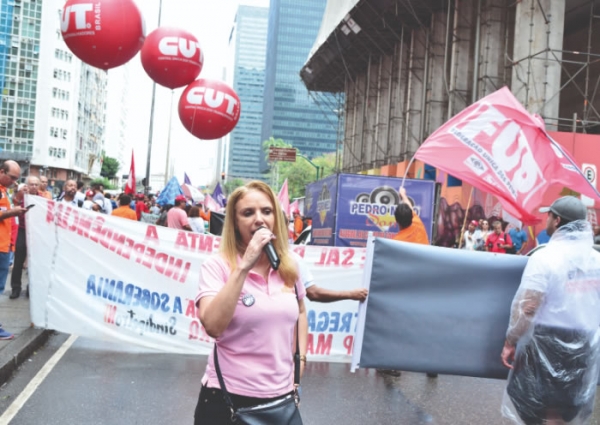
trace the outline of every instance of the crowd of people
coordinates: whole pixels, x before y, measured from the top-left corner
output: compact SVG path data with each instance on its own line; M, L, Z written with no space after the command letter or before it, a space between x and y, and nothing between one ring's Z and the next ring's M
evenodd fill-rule
M509 254L524 255L528 246L528 237L526 232L518 225L509 225L499 220L492 221L491 229L489 220L485 219L471 220L468 224L467 228L461 236L457 245L462 249L473 251L484 251L502 254Z
M253 181L237 189L231 194L225 214L220 252L202 264L197 298L198 317L209 335L215 338L216 344L203 377L195 417L196 424L233 423L245 407L298 403L298 380L293 376L303 374L307 350L307 323L304 297L321 303L348 299L365 301L368 290L332 291L319 287L311 273L289 246L308 225L296 209L291 219L285 216L273 191L263 182ZM511 418L511 408L524 424L536 424L554 418L566 421L589 418L593 408L600 353L600 286L596 284L600 273L600 254L593 250L594 236L600 233L587 222L586 209L577 198L566 196L539 212L548 213L545 233L537 236L547 247L533 254L527 265L513 302L501 360L511 370L503 412ZM181 230L204 233L211 213L202 205L194 205L183 195L177 196L173 204L159 208L152 196L119 194L115 199L98 184L86 189L84 183L68 180L56 201L99 213L136 221L142 220L144 214L154 214L157 224ZM15 161L5 161L0 167L0 293L4 290L11 263L11 300L20 297L22 273L27 254L25 217L32 205L26 205L25 194L51 198L45 177L28 176L11 197L9 191L20 178L21 170ZM515 225L507 231L502 222L470 221L459 242L462 249L504 253L523 254L528 241L526 232ZM423 244L430 244L426 229L402 187L399 192L402 201L394 211L399 230L394 240ZM280 260L275 264L263 249L270 243ZM0 327L0 339L12 339L13 335ZM290 418L298 416L297 409L289 409Z

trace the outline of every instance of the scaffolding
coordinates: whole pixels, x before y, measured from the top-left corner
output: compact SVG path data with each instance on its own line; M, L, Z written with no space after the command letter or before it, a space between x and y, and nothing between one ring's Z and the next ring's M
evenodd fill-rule
M593 36L600 23L595 13L600 9L600 0L436 0L360 0L315 52L300 73L309 91L343 93L345 104L341 111L343 130L343 155L341 172L361 172L410 159L424 140L448 119L472 103L504 86L508 86L527 109L542 116L549 130L569 131L600 134L600 41ZM339 105L322 105L339 111Z

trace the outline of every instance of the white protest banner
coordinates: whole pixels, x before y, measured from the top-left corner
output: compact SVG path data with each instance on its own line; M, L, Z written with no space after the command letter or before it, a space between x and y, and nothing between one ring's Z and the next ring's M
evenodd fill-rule
M96 213L28 194L26 205L36 205L27 213L27 231L32 321L37 326L96 339L124 342L166 352L190 354L208 354L212 347L212 339L207 336L198 319L194 299L198 291L199 273L202 262L218 252L220 238L212 235L192 233ZM323 304L306 301L309 325L308 360L346 362L350 360L356 321L358 302L351 301ZM365 249L303 246L293 246L293 250L302 257L313 274L317 285L337 290L361 287Z

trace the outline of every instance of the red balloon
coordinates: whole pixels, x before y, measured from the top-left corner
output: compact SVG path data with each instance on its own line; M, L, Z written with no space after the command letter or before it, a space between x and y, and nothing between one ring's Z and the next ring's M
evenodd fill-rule
M64 40L71 51L84 62L92 66L102 69L107 70L124 64L136 55L143 45L145 37L145 31L144 22L140 11L133 0L68 0L64 7L61 22L61 29Z
M202 69L204 58L200 45L196 37L190 33L181 29L166 27L160 27L149 34L144 43L141 53L142 64L147 74L158 84L173 89L186 86L194 81L199 75Z
M233 89L226 84L220 81L205 79L198 79L189 85L181 95L178 108L180 120L185 128L192 134L201 139L209 140L221 138L233 130L239 120L241 107L239 98Z

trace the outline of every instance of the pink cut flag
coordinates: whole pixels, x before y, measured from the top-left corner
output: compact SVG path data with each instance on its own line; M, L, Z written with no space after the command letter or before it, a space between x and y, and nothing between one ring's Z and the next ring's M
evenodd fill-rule
M290 207L288 189L288 182L287 178L282 186L278 195L278 199L281 205L283 211L286 215L288 218L290 215Z
M473 104L448 121L428 138L415 153L415 158L446 172L484 191L497 196L504 210L525 224L533 224L540 221L531 213L541 204L544 193L552 184L560 184L589 197L600 200L600 194L585 177L571 156L546 133L543 122L539 117L529 114L506 87Z
M132 154L129 174L124 191L125 194L130 194L134 195L136 192L135 166L134 161L134 154L132 149Z
M206 207L207 208L212 211L218 212L221 208L221 206L214 200L210 194L205 194L204 203Z

